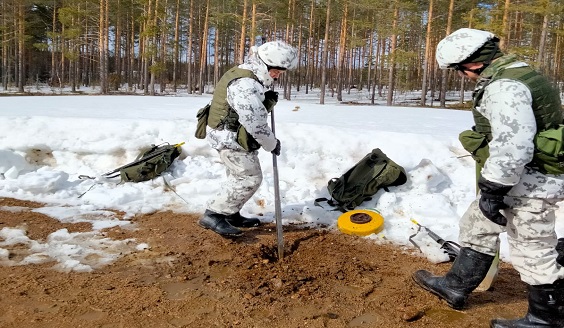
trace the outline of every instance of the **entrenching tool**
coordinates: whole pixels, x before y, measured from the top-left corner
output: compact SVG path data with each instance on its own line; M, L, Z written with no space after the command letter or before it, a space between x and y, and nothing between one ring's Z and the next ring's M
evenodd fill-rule
M500 255L499 248L498 249L495 256L493 261L485 277L478 287L475 289L478 291L482 291L489 290L491 286L496 278L499 270L500 259Z
M423 228L431 238L440 245L440 248L448 255L450 260L453 261L460 252L460 245L455 242L451 241L446 241L428 228L424 226L419 224L418 222L413 219L410 220L419 227L418 228L417 232L409 237L409 241L416 247L420 249L418 245L411 238L418 234Z
M280 197L279 184L279 180L277 162L277 156L273 153L273 167L274 181L275 203L275 214L277 237L278 255L278 259L282 260L284 255L284 251L283 230L282 223ZM271 111L271 128L273 133L275 134L275 128L274 111Z
M441 249L449 256L450 261L454 261L460 252L461 247L458 243L451 241L446 241L439 236L428 228L419 224L418 222L413 219L410 220L419 227L418 228L417 232L409 237L409 241L418 248L420 247L411 239L422 229L424 229L432 239L441 245ZM478 291L483 291L488 290L491 286L496 277L498 272L500 259L499 256L499 248L490 267L485 277L480 284L476 289Z

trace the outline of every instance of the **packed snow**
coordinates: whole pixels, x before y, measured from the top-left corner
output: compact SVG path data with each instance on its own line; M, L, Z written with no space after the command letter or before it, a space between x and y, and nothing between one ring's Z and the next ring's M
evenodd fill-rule
M197 95L179 93L169 96L112 95L18 96L0 98L0 196L40 202L46 206L33 209L3 206L2 210L13 213L29 210L47 215L64 223L90 222L93 231L70 233L65 229L53 232L44 240L33 240L27 236L25 226L8 226L0 223L0 264L13 265L52 262L56 269L64 271L93 271L128 253L144 251L152 246L140 240L113 240L105 236L103 229L115 226L135 228L129 219L139 214L170 210L180 213L204 213L206 201L218 191L225 172L217 154L206 142L195 138L196 112L211 100L211 94ZM358 208L376 209L384 218L384 229L379 233L363 237L377 242L387 241L426 257L434 263L449 260L424 230L418 231L413 219L447 240L457 241L459 219L476 195L474 162L458 142L458 133L472 126L471 112L433 108L385 106L382 99L375 105L361 105L369 102L367 94L355 91L345 95L347 101L339 102L330 96L324 105L319 104L318 93L294 93L291 100L280 100L274 111L277 137L281 140L282 152L277 159L283 225L296 224L337 230L337 220L342 212L314 205L315 198L329 197L326 187L329 180L342 174L374 148L378 148L406 170L409 180L403 185L380 191ZM140 183L120 183L119 178L105 179L100 175L134 160L140 152L155 144L182 143L183 152L163 177L174 190L168 188L162 178ZM273 162L271 153L261 150L259 154L264 175L262 186L241 211L245 215L258 217L265 222L275 222ZM29 255L19 262L10 259L8 248L16 243L29 248ZM508 261L506 237L502 236L501 259ZM419 249L414 247L409 238L413 234ZM117 217L114 211L123 211L127 215ZM564 235L564 229L558 224L558 235ZM95 179L80 179L81 174Z

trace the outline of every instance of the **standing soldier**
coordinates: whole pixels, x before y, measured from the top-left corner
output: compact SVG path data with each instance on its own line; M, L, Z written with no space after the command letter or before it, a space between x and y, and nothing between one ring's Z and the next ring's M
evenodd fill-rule
M231 69L223 75L217 85L211 102L207 121L208 131L206 138L212 147L218 151L220 158L226 169L227 177L220 184L220 189L216 196L208 201L206 211L198 223L203 227L224 236L240 236L242 232L239 228L257 227L261 222L256 218L247 218L240 215L240 210L259 188L263 177L258 155L258 151L261 147L275 155L280 155L281 144L268 125L268 115L278 100L278 94L267 89L287 70L295 67L298 61L296 49L282 41L271 41L257 47L253 46L245 63Z
M477 82L473 95L473 112L475 125L472 130L461 133L461 141L465 149L470 151L481 169L481 175L478 181L480 193L460 220L460 241L462 249L446 276L434 276L429 271L420 270L414 273L413 278L418 285L445 300L453 308L462 309L468 296L481 282L488 271L498 248L498 235L506 230L512 264L528 287L528 313L522 318L514 320L495 319L491 321L491 327L564 327L564 261L557 260L555 224L556 203L564 198L564 174L561 159L555 160L556 164L540 159L534 142L539 132L558 127L562 122L562 109L559 94L546 78L512 55L504 55L498 48L499 39L489 32L474 29L462 28L441 40L437 47L436 58L441 68L452 68L461 76Z

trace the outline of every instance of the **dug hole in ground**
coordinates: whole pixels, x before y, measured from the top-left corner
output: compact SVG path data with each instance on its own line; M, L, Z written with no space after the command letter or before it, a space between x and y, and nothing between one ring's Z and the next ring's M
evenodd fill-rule
M492 290L473 293L469 299L469 307L463 311L452 310L441 300L412 283L411 274L418 269L425 269L441 275L449 269L450 263L433 264L413 250L338 232L292 226L284 226L284 260L277 261L276 226L269 224L246 232L244 236L235 240L225 239L197 225L198 215L161 212L133 217L134 228L112 227L103 231L106 236L116 240L134 239L152 245L149 249L124 255L113 263L91 272L63 272L53 269L53 263L12 266L0 266L0 326L5 328L38 327L105 327L391 327L488 327L490 318L501 316L511 318L523 316L527 310L526 290L517 273L510 265L503 263ZM67 229L70 233L92 231L89 223L64 223L31 210L43 205L4 197L0 202L0 223L4 226L24 226L30 239L41 240L59 229ZM28 247L9 245L9 257L16 261L26 256ZM16 212L9 208L25 209Z

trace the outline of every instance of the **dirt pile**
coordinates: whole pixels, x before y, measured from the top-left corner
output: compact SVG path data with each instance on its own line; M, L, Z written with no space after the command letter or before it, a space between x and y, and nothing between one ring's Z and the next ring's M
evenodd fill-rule
M291 327L488 327L490 318L501 316L512 317L523 316L527 307L525 286L511 267L504 264L492 291L471 294L468 310L452 311L445 303L414 285L410 274L419 268L443 274L450 267L448 263L436 265L402 248L336 232L292 226L284 228L285 258L278 262L275 227L270 225L247 231L244 237L232 240L223 238L196 225L196 215L180 215L168 211L134 217L135 229L113 228L104 231L105 235L117 240L131 238L150 244L150 249L126 255L114 263L91 273L62 273L53 269L53 264L0 267L0 327L55 327L59 328L84 327ZM71 231L90 231L89 224L66 224L30 210L15 212L6 210L6 206L39 207L39 204L9 199L0 199L0 228L26 225L28 235L38 240L63 227ZM23 256L17 245L0 246L10 251L11 258Z

